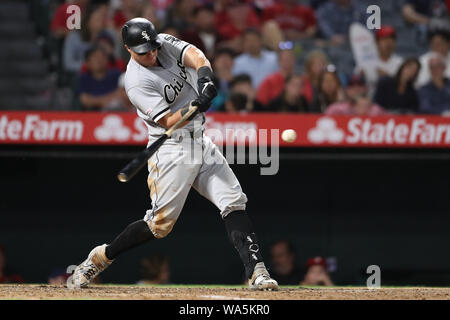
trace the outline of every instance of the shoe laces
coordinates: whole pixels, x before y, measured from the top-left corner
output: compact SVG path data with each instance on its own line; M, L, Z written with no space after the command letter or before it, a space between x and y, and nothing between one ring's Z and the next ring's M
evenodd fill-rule
M86 266L87 267L83 269L83 274L86 278L86 279L90 280L93 276L95 276L98 271L98 268L92 263L90 263L90 264Z
M269 274L267 273L263 273L259 274L256 278L256 279L261 278L263 279L261 280L272 280Z

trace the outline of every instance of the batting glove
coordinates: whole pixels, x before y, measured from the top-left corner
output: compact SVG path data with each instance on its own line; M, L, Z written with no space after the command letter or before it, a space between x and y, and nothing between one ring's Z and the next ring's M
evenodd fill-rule
M212 100L216 97L218 92L216 86L212 80L213 76L212 70L208 66L204 66L198 69L198 79L197 83L199 96L191 105L198 106L199 112L205 112L210 106Z

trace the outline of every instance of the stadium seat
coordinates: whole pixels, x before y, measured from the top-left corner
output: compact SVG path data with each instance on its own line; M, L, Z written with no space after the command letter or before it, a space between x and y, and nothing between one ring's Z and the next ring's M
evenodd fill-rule
M48 65L47 61L39 60L30 60L32 61L24 60L17 60L9 59L8 62L4 61L0 61L0 77L7 77L11 75L21 76L26 77L43 77L47 75Z
M33 41L35 37L33 24L27 23L23 23L23 21L6 21L0 20L0 38L2 41L12 39L19 39L24 40Z
M14 1L2 0L0 3L0 21L4 22L11 21L19 21L26 22L29 17L29 12L27 3L24 1Z
M2 0L0 3L0 47L4 49L0 53L0 109L19 109L21 110L29 108L33 110L40 108L43 109L49 109L52 84L49 77L48 63L43 57L42 49L37 39L34 25L30 20L30 13L29 2L22 0L16 1Z

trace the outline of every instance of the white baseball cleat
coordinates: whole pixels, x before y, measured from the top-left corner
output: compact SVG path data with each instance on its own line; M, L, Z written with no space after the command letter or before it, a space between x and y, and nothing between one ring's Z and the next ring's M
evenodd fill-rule
M253 275L249 281L249 285L251 289L256 290L270 290L277 291L279 288L277 281L271 278L263 262L258 262L260 263L257 263L254 269Z
M77 266L71 278L72 281L68 281L67 285L69 289L83 288L87 287L90 281L94 279L98 274L106 269L113 261L107 258L105 252L106 244L95 247L89 254L87 259L84 262Z

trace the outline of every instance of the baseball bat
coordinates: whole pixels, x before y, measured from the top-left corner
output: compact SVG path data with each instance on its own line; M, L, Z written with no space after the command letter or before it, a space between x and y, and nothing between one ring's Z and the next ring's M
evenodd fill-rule
M190 108L187 113L186 113L173 125L159 138L147 148L141 152L131 161L118 173L117 177L120 182L127 182L131 180L142 168L146 164L148 160L159 148L168 138L170 138L174 131L180 127L183 122L187 121L188 118L197 111L198 107L196 106L192 106L192 101L189 106Z

